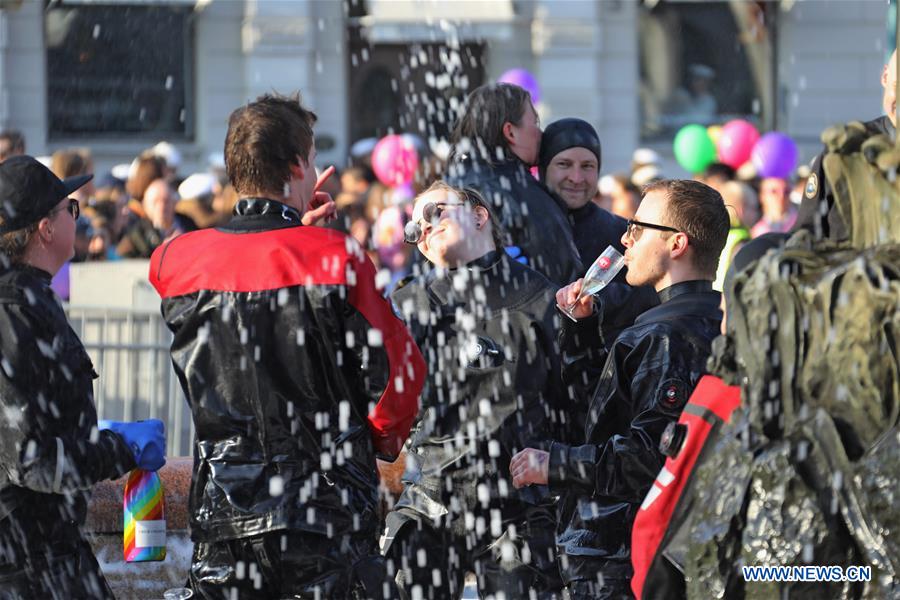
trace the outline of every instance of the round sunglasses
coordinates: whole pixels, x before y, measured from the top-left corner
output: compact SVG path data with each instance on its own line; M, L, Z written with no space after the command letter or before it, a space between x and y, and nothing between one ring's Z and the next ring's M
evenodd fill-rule
M411 244L418 244L421 240L423 236L423 229L420 222L424 221L433 225L440 221L447 207L461 206L466 204L462 202L452 203L439 203L429 202L423 207L422 216L419 220L407 222L404 228L404 242Z

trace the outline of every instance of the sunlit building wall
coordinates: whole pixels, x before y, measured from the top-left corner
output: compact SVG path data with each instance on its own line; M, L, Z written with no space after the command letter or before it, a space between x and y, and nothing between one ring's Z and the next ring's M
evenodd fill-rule
M827 2L656 2L564 0L369 0L362 2L303 0L248 0L92 2L75 0L47 4L41 0L5 0L0 11L0 126L18 128L26 135L29 153L41 155L71 144L93 148L98 170L126 161L163 138L175 142L183 155L183 172L205 168L212 154L221 152L229 112L262 92L299 90L320 118L317 127L320 163L345 164L351 144L361 137L401 130L419 133L425 139L446 137L453 114L448 97L495 78L508 69L521 66L535 74L541 87L540 115L544 124L564 116L582 117L596 125L604 146L604 172L626 169L633 149L644 144L659 151L671 175L683 175L671 158L671 137L678 125L692 118L714 120L747 115L763 129L777 128L793 136L805 159L817 152L819 132L828 124L880 115L880 71L886 55L885 3L850 0ZM441 54L455 50L464 59L455 72L454 90L440 88ZM703 108L690 77L708 77L715 114L692 112ZM103 9L113 31L83 21L76 37L76 18L89 19ZM116 44L115 53L91 54L92 41ZM177 75L151 72L166 60L177 67ZM445 99L440 120L433 110L436 97ZM164 18L139 11L152 9L169 11ZM92 65L100 70L98 75L77 75ZM69 52L66 65L58 63L59 52ZM734 29L723 32L718 19Z

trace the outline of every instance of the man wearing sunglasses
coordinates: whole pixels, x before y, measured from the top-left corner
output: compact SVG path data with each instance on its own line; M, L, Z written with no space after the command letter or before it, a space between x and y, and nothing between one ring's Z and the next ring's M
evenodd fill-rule
M89 544L80 531L85 522L89 489L98 481L117 478L136 467L154 471L163 465L165 442L162 423L156 419L141 423L110 423L99 430L93 395L94 366L50 287L51 278L73 255L79 204L68 196L91 179L91 174L61 180L34 158L22 154L0 163L0 596L15 598L113 598Z
M561 582L554 558L555 516L540 489L512 490L508 468L510 457L519 449L553 438L557 422L567 414L561 404L570 402L562 390L555 339L558 323L551 284L542 275L510 258L503 250L501 232L483 198L473 189L455 189L440 181L417 198L405 235L435 268L395 291L392 297L427 359L430 375L422 394L420 412L412 433L402 496L388 518L381 549L394 563L399 582L411 598L413 586L420 586L423 598L460 598L466 571L475 571L482 598L502 594L507 598L551 597L560 592Z
M706 368L711 342L721 331L720 294L712 290L717 264L729 230L729 216L719 193L702 183L685 180L665 180L646 186L641 204L622 238L630 286L651 285L657 290L661 303L640 315L615 341L607 354L602 353L592 298L584 297L573 311L578 323L563 325L564 380L590 403L581 444L552 443L550 450L528 449L514 456L510 467L515 487L549 483L550 491L562 494L558 541L563 577L572 598L631 598L630 531L636 512L666 459L658 445L667 425L676 422L684 405ZM558 304L565 307L576 300L581 284L580 280L556 292Z

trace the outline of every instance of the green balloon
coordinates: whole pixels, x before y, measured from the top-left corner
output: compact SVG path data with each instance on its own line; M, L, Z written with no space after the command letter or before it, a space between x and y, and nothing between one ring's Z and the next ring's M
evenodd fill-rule
M679 130L674 139L673 148L675 157L680 166L692 174L702 173L711 163L716 161L717 151L704 126L698 124L686 125Z

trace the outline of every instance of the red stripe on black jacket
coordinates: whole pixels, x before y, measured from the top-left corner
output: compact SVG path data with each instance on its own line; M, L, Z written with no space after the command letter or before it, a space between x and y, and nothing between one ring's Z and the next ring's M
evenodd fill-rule
M371 327L379 330L389 363L389 381L368 417L375 450L384 457L398 456L418 410L418 397L424 382L426 370L424 360L404 324L394 314L389 303L376 289L374 266L355 241L341 232L317 227L296 226L287 228L245 233L233 233L210 229L185 234L158 248L151 258L150 281L164 300L201 291L249 293L298 286L346 286L347 302L362 314Z
M676 597L674 590L683 587L667 580L672 569L668 569L661 563L666 560L659 552L664 549L667 533L686 486L708 438L718 424L729 421L732 413L740 404L740 387L727 385L720 379L708 374L701 378L677 422L686 429L682 445L675 456L666 459L664 466L642 504L633 523L631 557L634 570L631 585L636 598L659 598Z

